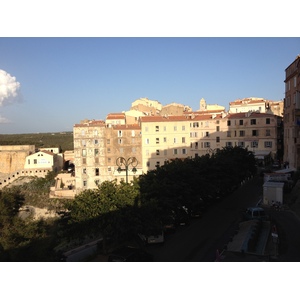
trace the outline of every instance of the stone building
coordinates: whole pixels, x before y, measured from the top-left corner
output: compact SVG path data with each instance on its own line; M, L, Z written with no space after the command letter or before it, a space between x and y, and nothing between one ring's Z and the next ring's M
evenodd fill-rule
M300 166L300 55L298 55L294 61L285 69L285 88L284 111L284 161L288 162L290 168L294 168L298 169Z
M86 120L74 126L74 155L76 186L77 192L90 188L96 188L97 184L106 180L129 181L138 176L162 165L167 161L177 158L192 158L210 153L227 146L238 146L247 148L255 153L258 158L267 156L271 158L277 158L279 145L279 130L282 118L272 112L262 101L265 113L254 112L226 113L225 108L217 105L208 107L203 100L200 104L205 104L205 109L193 112L189 110L184 111L184 106L177 106L181 111L174 110L180 115L153 115L135 110L136 114L119 113L109 114L105 121ZM135 163L128 166L127 171L125 162L133 158ZM142 104L140 99L135 107ZM156 106L154 111L158 111Z

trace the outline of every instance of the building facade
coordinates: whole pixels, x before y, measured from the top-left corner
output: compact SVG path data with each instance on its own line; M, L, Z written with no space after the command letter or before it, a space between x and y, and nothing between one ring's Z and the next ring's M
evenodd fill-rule
M195 157L214 153L218 148L239 146L247 148L255 154L258 158L268 156L273 159L278 158L278 154L280 134L281 117L271 112L267 108L266 112L254 112L226 113L222 107L213 107L215 110L201 110L194 112L180 110L180 115L127 115L123 113L108 114L106 121L85 121L74 125L74 155L76 186L76 191L79 192L85 189L96 188L98 184L104 181L117 179L118 183L122 180L130 182L133 178L163 165L168 161L178 158L182 159ZM133 157L135 163L125 166L127 161L131 162Z
M285 69L285 88L284 111L284 161L288 162L289 167L297 169L300 167L300 55L298 55L294 61Z

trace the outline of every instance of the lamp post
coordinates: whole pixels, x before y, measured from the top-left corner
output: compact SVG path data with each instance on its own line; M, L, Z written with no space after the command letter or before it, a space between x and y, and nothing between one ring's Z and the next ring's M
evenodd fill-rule
M133 166L132 171L134 174L137 172L136 166L138 165L138 162L136 158L134 157L130 157L127 159L124 158L124 157L120 157L116 159L116 164L118 167L117 171L120 173L125 170L126 172L126 183L128 183L128 174L129 166ZM123 165L123 169L122 167Z

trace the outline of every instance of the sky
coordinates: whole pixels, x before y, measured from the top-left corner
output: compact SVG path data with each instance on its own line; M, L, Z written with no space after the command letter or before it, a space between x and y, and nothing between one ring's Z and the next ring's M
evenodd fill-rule
M132 102L142 97L158 101L164 105L174 102L190 106L194 110L198 110L200 98L204 98L208 104L218 104L229 108L229 102L248 97L258 97L276 101L284 99L284 89L285 69L300 53L300 38L257 37L123 37L1 37L0 42L0 134L71 131L74 125L84 119L104 119L108 113L125 111L129 110Z

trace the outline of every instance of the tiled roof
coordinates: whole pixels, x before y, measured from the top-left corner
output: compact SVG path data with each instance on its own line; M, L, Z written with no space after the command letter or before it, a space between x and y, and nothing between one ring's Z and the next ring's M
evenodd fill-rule
M276 117L276 115L264 113L255 113L257 112L248 113L242 112L244 113L235 113L229 114L225 117L229 119L240 118L259 118L272 117L272 116Z
M107 120L110 119L125 119L125 113L109 113L106 118Z

